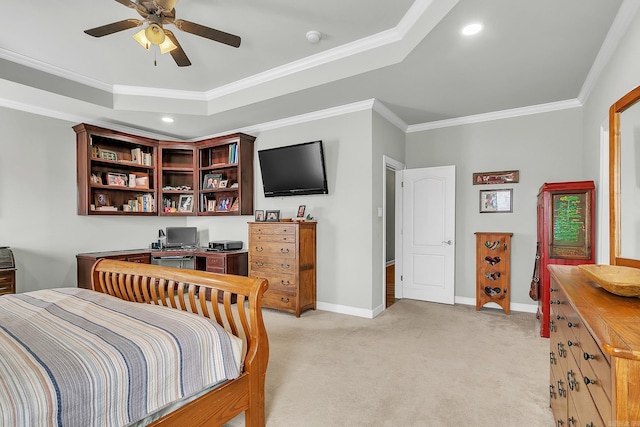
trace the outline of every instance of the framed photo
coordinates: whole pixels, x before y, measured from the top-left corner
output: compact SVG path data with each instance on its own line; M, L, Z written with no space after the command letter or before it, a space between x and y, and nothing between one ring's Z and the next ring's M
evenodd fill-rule
M193 212L193 196L191 195L181 195L179 199L179 204L178 211L181 212Z
M280 212L279 210L267 210L266 213L266 222L279 222Z
M229 181L225 179L221 179L219 182L219 188L227 188L228 182Z
M127 186L128 179L128 175L119 173L108 173L107 176L107 181L108 185L113 186Z
M306 205L300 205L297 212L297 218L303 218L305 213Z
M255 213L255 221L258 222L262 222L265 220L264 215L264 211L262 210L256 210Z
M110 202L110 200L108 194L104 193L96 192L94 195L94 203L96 207L101 206L109 206Z
M106 150L99 149L98 155L100 159L108 160L112 161L116 161L118 160L117 155L115 152Z
M221 212L226 212L230 210L231 204L231 199L228 197L221 197L218 201L217 208L216 206L216 211Z
M214 200L208 200L207 205L207 211L210 212L214 212L216 209L216 201Z
M222 174L206 174L204 177L202 187L204 189L215 189L219 188L220 183L222 176Z
M480 207L479 209L480 213L511 212L512 212L512 189L501 189L497 190L480 190Z
M473 173L473 185L486 184L502 184L519 183L519 173L518 169L513 171L486 172L478 173Z

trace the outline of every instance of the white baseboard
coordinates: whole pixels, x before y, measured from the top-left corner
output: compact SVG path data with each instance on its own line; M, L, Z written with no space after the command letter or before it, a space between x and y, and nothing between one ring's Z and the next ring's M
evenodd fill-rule
M341 305L320 302L316 302L316 308L319 310L344 314L371 319L374 318L383 312L383 306L381 305L373 309L364 309ZM533 313L537 313L537 304L510 303L510 310L520 312ZM461 297L454 297L455 304L470 305L475 306L476 302L475 298ZM485 307L497 308L502 309L497 303L489 303L485 304Z

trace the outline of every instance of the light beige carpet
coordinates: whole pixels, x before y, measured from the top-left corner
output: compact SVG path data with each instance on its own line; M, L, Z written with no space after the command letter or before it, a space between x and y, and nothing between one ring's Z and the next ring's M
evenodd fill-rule
M397 302L374 320L321 311L307 311L299 318L272 310L263 310L270 343L270 354L266 385L266 426L438 426L511 427L515 426L540 427L552 426L554 421L549 406L549 340L540 337L534 314L513 312L508 316L500 309L484 308L477 312L473 306L428 303L404 299ZM228 426L244 426L244 414L231 420Z

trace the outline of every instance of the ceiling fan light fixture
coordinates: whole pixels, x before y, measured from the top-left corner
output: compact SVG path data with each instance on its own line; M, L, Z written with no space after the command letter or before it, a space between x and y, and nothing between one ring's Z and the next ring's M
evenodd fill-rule
M147 50L149 50L151 44L147 38L145 34L145 29L142 29L136 33L132 36L141 46Z
M169 37L165 37L165 39L159 46L159 47L161 54L164 54L173 50L177 48L177 46L173 43Z
M156 45L160 45L164 42L166 37L162 28L160 25L153 23L146 28L144 32L147 39L151 43Z

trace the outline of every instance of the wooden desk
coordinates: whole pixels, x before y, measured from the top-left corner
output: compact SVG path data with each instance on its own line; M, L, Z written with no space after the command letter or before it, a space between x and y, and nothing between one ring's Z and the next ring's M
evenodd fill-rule
M77 254L77 286L83 288L90 289L91 285L91 268L96 261L103 258L151 264L151 256L174 256L193 255L195 258L195 269L205 271L224 274L231 274L247 276L248 268L248 259L247 252L242 250L234 251L207 251L206 249L167 251L144 249L131 250L109 251Z

